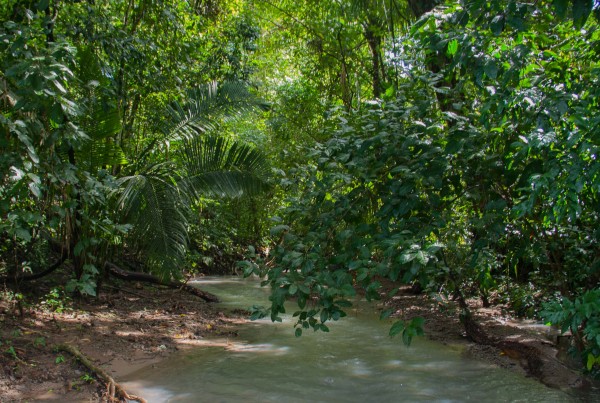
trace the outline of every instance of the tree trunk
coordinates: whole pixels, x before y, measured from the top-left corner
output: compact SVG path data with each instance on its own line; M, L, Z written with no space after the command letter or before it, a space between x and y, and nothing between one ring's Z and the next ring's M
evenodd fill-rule
M371 70L373 94L373 98L381 98L382 80L380 72L382 67L380 63L381 59L381 48L382 38L378 31L379 28L377 22L374 18L369 17L366 25L364 34L371 53Z
M408 0L409 6L413 14L417 19L437 6L441 2L438 0Z

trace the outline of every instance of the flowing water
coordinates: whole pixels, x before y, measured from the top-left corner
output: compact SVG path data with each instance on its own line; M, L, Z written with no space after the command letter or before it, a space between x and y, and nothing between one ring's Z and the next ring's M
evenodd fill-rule
M349 316L330 325L330 333L306 331L299 339L294 336L292 320L288 315L282 323L273 324L268 319L240 325L239 336L225 341L220 346L202 347L182 352L153 367L146 368L129 375L122 383L129 392L143 396L150 402L439 402L562 402L577 401L566 393L548 388L536 381L470 358L464 352L463 348L444 345L419 338L408 348L403 346L400 339L390 339L387 335L390 323L379 320L372 306L361 303L361 308L349 310ZM220 277L201 280L199 285L205 290L219 295L225 307L246 308L254 304L268 305L268 290L260 288L258 281Z

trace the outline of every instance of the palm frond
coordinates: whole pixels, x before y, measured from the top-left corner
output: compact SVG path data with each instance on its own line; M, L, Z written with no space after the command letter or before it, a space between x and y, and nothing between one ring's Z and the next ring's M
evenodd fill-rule
M125 220L133 226L131 237L143 255L149 268L157 274L165 277L178 275L187 250L187 231L192 199L202 195L239 196L244 193L257 193L265 189L268 169L265 157L258 151L248 146L207 134L213 131L221 118L226 114L233 116L235 112L260 107L260 103L240 84L230 83L219 86L215 83L190 91L186 104L172 103L168 109L166 123L161 129L166 139L177 144L175 161L154 164L137 174L119 179L121 193L118 202L118 208ZM142 154L149 153L155 145L153 141Z
M118 180L122 190L117 204L126 221L133 225L132 237L138 250L142 251L147 265L153 273L165 278L178 275L187 250L187 215L190 203L180 191L174 173L173 163L162 163L151 166L143 173L121 178Z
M177 154L184 173L182 183L195 197L204 196L217 196L238 197L244 194L257 194L267 189L268 165L265 156L259 151L250 146L220 137L212 135L183 140Z
M121 130L121 120L119 112L116 108L104 108L97 104L93 104L91 108L90 118L85 122L83 122L83 128L85 132L90 138L81 148L77 153L77 160L81 163L89 170L94 170L105 166L116 165L123 165L128 163L127 159L123 150L116 142L114 138Z
M188 90L185 103L172 102L167 109L167 119L161 129L166 138L171 140L188 139L214 130L218 119L227 120L253 109L267 109L267 104L249 92L246 86L239 82L226 82L219 85L214 82L209 84Z
M90 139L77 151L76 156L77 161L82 164L89 170L95 170L106 166L127 164L127 159L123 150L117 142L115 137L122 131L122 121L120 112L116 105L111 103L109 94L102 93L101 87L99 83L108 80L102 72L100 60L91 47L83 47L78 52L78 76L86 86L83 102L86 112L84 119L80 122L80 126Z

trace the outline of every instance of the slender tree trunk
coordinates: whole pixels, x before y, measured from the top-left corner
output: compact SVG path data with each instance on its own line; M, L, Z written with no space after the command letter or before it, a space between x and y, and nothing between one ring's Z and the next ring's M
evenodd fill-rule
M80 188L78 184L74 184L74 192L76 193L73 207L71 209L71 218L67 227L67 237L69 244L69 253L71 257L76 278L80 279L83 273L83 266L84 262L82 257L85 255L81 252L75 255L75 249L80 241L81 235L81 224L82 216L80 210L82 205ZM69 161L71 165L76 166L74 147L70 146L68 152Z
M381 59L381 46L382 40L381 35L377 32L377 28L370 17L369 21L366 25L364 34L368 44L371 54L371 70L373 94L374 98L380 98L381 94L382 85L380 72L382 67L380 63Z
M340 50L341 69L340 72L340 84L342 95L342 100L347 111L350 111L352 107L352 94L350 88L348 73L348 67L343 42L339 33L337 37Z

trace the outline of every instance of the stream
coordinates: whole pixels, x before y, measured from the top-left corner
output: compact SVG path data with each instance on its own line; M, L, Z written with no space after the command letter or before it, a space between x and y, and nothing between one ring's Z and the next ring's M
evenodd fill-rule
M237 337L224 341L221 346L201 347L176 353L158 364L135 372L122 379L123 386L131 393L142 396L150 402L429 402L568 402L577 400L564 392L548 388L536 381L469 357L461 346L449 346L419 338L415 339L410 347L403 346L400 338L390 339L387 335L390 325L390 321L380 321L374 307L365 303L349 310L347 318L328 324L331 333L305 331L300 338L295 338L291 313L295 309L291 306L282 323L273 323L267 319L240 325ZM236 277L208 277L196 282L205 290L218 295L224 307L245 309L255 304L268 305L268 289L260 288L258 281Z

